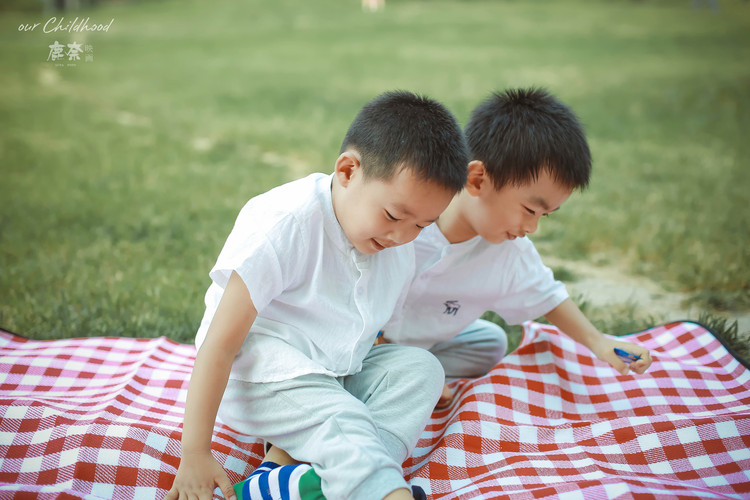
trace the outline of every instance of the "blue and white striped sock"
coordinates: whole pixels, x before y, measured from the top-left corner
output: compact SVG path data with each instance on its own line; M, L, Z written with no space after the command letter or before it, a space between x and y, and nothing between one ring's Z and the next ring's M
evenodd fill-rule
M321 490L320 479L309 464L298 464L281 466L273 462L263 462L247 479L233 486L238 500L325 500Z
M321 480L309 464L298 464L281 466L273 462L263 462L247 479L233 486L238 500L325 500L321 490ZM421 487L411 486L412 494L415 500L426 500L426 496Z

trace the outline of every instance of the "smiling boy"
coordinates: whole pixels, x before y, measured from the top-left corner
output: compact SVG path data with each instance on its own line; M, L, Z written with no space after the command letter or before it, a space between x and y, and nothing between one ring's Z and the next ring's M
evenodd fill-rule
M366 104L349 127L332 175L314 174L251 199L242 209L210 275L213 281L205 297L206 311L195 341L199 348L189 386L182 441L182 458L173 486L166 498L211 498L214 487L219 486L227 499L235 496L226 474L211 453L212 432L217 415L233 429L262 439L285 450L297 460L310 463L321 480L322 493L329 499L387 499L412 498L400 466L414 446L442 390L443 370L432 354L418 348L392 345L373 347L374 339L391 314L415 267L412 241L423 228L433 223L465 182L468 156L463 136L453 116L440 103L406 92L389 92ZM263 466L272 472L274 464Z
M448 377L471 377L484 375L503 358L507 345L506 333L496 324L478 318L486 311L495 311L511 325L542 316L624 375L630 370L642 375L651 363L647 348L601 335L569 297L565 287L542 262L533 244L525 235L536 232L540 219L558 210L575 189L583 189L588 185L591 167L591 155L582 127L574 113L552 95L540 89L517 89L491 95L473 111L465 130L471 157L466 186L454 198L436 223L421 233L415 242L417 271L403 305L385 330L385 341L426 348L438 357ZM613 352L616 347L640 356L640 360L627 365ZM452 393L446 385L439 406L451 403Z

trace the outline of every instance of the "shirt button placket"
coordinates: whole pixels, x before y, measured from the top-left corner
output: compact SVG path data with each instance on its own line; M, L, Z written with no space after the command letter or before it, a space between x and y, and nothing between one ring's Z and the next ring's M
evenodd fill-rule
M369 317L367 303L367 284L369 280L369 262L366 258L359 257L355 254L353 259L356 267L359 273L359 277L355 283L354 292L354 300L361 319L363 329L360 333L359 340L364 335L371 321L367 321ZM354 358L358 353L360 345L352 350L352 359L350 359L350 369L351 371ZM358 340L357 344L361 343Z

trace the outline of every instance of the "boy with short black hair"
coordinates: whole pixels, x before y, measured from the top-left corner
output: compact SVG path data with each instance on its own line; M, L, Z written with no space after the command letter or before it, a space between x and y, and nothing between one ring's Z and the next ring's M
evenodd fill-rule
M213 282L206 295L206 312L196 338L198 351L188 393L182 443L182 461L168 498L210 498L217 484L228 499L235 496L225 472L209 451L216 414L230 427L281 447L297 460L310 463L322 481L322 492L328 499L411 498L400 464L410 454L442 390L443 369L429 352L406 346L373 346L374 338L391 315L414 270L413 245L404 245L435 220L466 181L467 148L455 118L440 103L406 92L389 92L366 104L350 126L332 175L314 174L255 197L243 208L211 274Z
M591 167L591 155L582 127L574 113L552 95L542 89L515 89L491 95L473 111L465 130L471 157L466 187L453 199L436 224L421 233L415 242L417 273L403 304L385 330L385 341L427 348L438 357L448 377L471 377L484 375L505 356L507 341L505 332L495 324L478 318L487 310L495 311L511 325L542 316L622 373L644 373L652 361L647 350L640 346L603 336L570 299L564 285L555 279L526 235L535 232L540 219L559 209L575 189L583 189L588 185ZM640 360L627 365L613 352L616 347L640 356ZM453 396L447 385L438 406L448 406Z

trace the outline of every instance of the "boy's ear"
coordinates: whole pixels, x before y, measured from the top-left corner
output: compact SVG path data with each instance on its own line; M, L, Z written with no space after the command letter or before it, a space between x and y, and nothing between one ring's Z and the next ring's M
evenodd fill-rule
M491 184L491 182L488 176L484 163L478 160L474 160L469 163L467 180L465 188L470 195L474 196L478 196L481 190Z
M335 176L339 183L343 187L347 187L355 174L360 168L360 160L359 156L356 152L348 150L342 153L338 158L335 164Z

